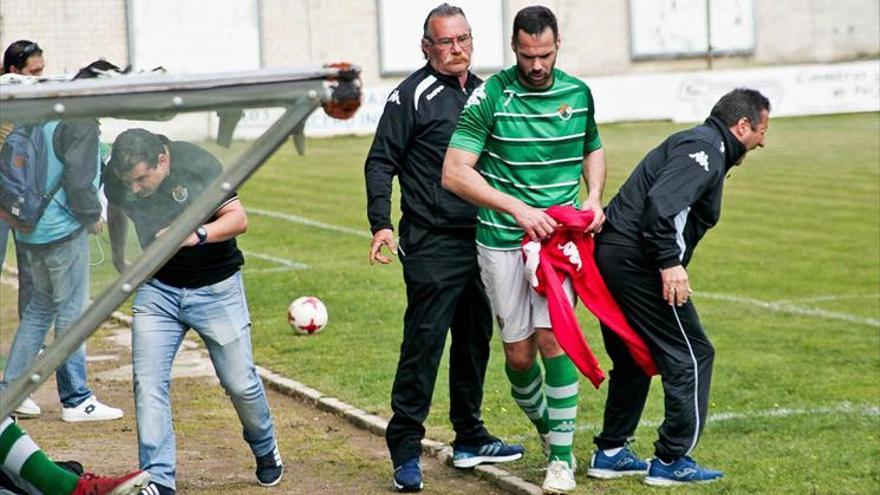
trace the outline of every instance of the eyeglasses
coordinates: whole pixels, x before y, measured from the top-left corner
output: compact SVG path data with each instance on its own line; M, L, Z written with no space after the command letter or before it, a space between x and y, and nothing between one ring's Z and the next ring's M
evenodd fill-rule
M442 38L435 40L425 37L430 43L439 47L445 50L450 49L456 41L461 48L468 48L472 46L473 40L473 36L470 34L465 34L452 38Z
M42 53L42 50L37 43L32 42L24 47L14 58L16 61L16 66L24 64L27 60L27 59L36 54Z

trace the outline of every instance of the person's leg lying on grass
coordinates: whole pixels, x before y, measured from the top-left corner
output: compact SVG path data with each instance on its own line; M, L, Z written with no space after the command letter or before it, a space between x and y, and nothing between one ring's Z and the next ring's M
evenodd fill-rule
M130 495L145 486L149 480L149 474L142 471L135 471L119 477L105 477L87 473L79 476L52 461L20 427L7 417L0 421L0 466L29 483L45 495Z

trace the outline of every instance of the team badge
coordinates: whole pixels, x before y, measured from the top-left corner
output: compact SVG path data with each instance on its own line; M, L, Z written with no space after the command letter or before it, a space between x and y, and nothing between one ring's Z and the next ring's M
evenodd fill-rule
M557 110L559 114L561 119L565 121L569 120L573 116L573 111L571 107L567 104L563 103Z
M182 185L176 185L171 191L172 196L175 201L179 203L183 203L187 201L188 197L188 189Z

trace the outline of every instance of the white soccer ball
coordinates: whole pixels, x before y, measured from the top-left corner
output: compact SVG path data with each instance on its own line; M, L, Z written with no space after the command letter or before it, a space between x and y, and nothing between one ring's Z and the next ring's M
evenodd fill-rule
M288 308L288 322L296 333L303 335L312 335L320 332L326 327L328 320L328 313L326 307L322 301L315 297L309 296L304 296L293 301Z

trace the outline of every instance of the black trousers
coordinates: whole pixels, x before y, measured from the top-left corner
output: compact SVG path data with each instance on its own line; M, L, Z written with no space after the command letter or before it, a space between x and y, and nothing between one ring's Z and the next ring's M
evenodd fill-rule
M490 349L489 345L492 333L492 319L489 304L480 276L473 230L446 232L425 229L418 225L402 221L400 231L400 255L407 294L407 307L404 317L404 332L391 400L393 414L386 432L386 441L395 467L421 454L421 441L426 433L423 424L428 415L440 361L444 350L447 333L451 332L449 383L450 408L449 417L456 434L456 445L479 445L492 439L483 424L480 412L483 394L483 385Z
M662 284L658 268L645 258L642 248L609 243L616 234L612 232L599 236L595 253L597 265L606 283L631 325L646 342L658 367L664 391L665 417L658 431L659 437L655 444L655 456L668 460L689 454L694 447L705 424L714 356L714 349L701 325L694 305L689 301L681 307L669 305L662 297ZM594 438L594 443L601 449L620 447L633 437L645 404L651 381L635 363L622 341L609 329L603 326L602 331L606 349L613 362L604 414L603 432Z

